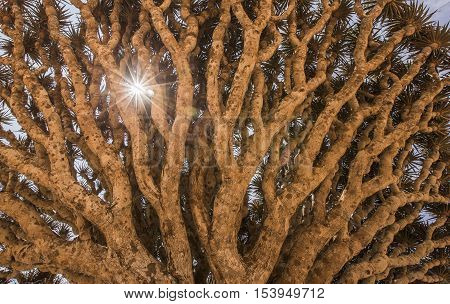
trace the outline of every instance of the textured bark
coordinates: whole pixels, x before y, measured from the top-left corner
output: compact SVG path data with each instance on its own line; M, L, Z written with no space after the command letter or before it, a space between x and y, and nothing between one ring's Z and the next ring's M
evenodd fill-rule
M357 1L337 0L184 1L122 0L69 1L80 22L70 19L61 0L30 1L0 0L0 267L0 283L14 278L26 282L25 270L35 269L50 282L60 273L72 283L335 283L427 283L448 282L447 266L449 250L448 219L449 183L448 75L449 27L431 23L426 7L400 0Z

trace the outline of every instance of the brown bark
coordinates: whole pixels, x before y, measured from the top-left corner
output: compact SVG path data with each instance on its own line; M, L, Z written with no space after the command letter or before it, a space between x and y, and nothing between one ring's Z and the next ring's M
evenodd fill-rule
M448 74L448 29L420 19L422 11L412 12L402 5L395 17L388 14L397 1L376 0L371 7L360 1L318 1L313 5L297 0L242 2L233 0L173 3L169 1L112 1L110 12L103 11L105 2L71 0L83 22L68 29L59 1L47 0L30 7L17 0L6 0L0 11L1 33L6 37L0 61L0 263L10 270L0 274L0 280L20 275L20 271L36 267L42 272L61 273L74 283L192 283L196 282L251 283L279 282L284 283L402 283L446 281L445 276L432 271L445 268L448 255ZM8 114L23 136L6 128ZM42 13L37 22L30 19L31 8ZM378 26L386 27L386 34L378 35ZM73 233L73 238L64 237L64 228ZM431 214L433 222L423 219Z

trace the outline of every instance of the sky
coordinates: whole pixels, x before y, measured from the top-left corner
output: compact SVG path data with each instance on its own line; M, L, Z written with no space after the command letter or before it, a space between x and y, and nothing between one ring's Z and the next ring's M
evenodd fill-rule
M423 2L429 6L432 10L437 10L437 11L434 17L435 20L440 22L441 24L445 24L449 22L450 16L450 0L423 0Z
M431 11L436 11L436 12L433 19L441 24L445 24L449 23L450 17L450 0L418 0L424 3L429 7L431 8ZM69 6L70 10L75 13L79 11L70 5Z
M435 20L440 22L444 24L448 23L450 18L450 0L418 0L424 3L432 9L437 11L434 17ZM73 9L73 11L78 11L74 9Z

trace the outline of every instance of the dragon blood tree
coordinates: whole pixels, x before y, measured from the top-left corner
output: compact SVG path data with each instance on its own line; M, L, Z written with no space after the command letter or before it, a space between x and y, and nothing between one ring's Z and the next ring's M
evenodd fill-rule
M0 281L38 282L117 283L217 282L222 283L377 283L448 282L449 238L449 66L450 28L432 21L432 14L423 3L400 0L53 0L0 0Z

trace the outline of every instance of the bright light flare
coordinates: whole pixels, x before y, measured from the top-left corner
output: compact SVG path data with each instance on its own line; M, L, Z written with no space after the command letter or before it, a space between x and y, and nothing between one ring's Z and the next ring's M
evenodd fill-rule
M129 87L130 95L139 100L144 100L148 98L152 98L154 96L154 92L150 87L145 85L145 84L138 81L135 81L128 85L130 86Z
M117 83L119 94L120 102L128 106L136 108L139 111L143 110L147 111L147 106L151 105L151 107L160 107L162 102L162 98L159 93L162 87L169 85L165 83L157 83L155 78L157 74L150 74L149 71L138 72L130 68L128 77L123 77L121 82Z

